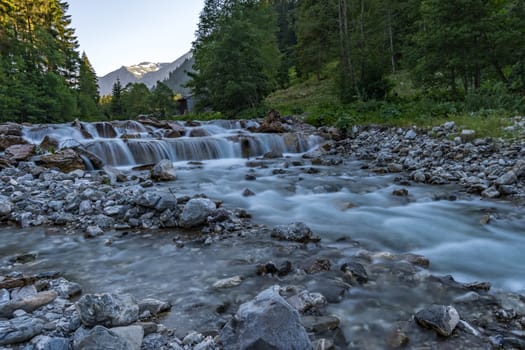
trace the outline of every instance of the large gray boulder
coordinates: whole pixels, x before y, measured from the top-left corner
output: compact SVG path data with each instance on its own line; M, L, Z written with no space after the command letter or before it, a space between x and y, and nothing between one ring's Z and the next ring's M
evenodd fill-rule
M256 349L301 350L312 349L312 345L309 339L305 329L301 324L298 312L279 295L278 291L279 287L275 286L263 291L255 297L252 301L242 304L232 320L223 328L220 335L224 348L233 350Z
M167 159L163 159L156 164L151 171L151 179L155 181L171 181L176 179L176 174L173 165L172 161Z
M208 216L212 214L216 209L215 203L209 199L205 198L195 198L188 201L185 205L183 209L182 213L180 217L180 226L186 228L196 227L205 223Z
M129 341L120 335L104 327L100 326L96 326L83 338L75 348L78 350L98 350L102 349L115 350L132 350L137 349Z
M432 305L416 313L415 318L418 324L424 327L435 330L439 334L443 336L450 336L460 320L459 314L455 308L451 306L439 305Z
M83 324L87 327L92 327L98 325L102 325L107 327L122 326L127 326L137 321L139 314L139 307L133 296L125 294L123 295L107 294L87 294L82 296L76 304L76 308Z
M27 341L41 333L44 327L44 322L40 319L36 318L32 318L28 316L24 316L16 318L6 321L0 321L0 345L4 345L15 344L21 342Z

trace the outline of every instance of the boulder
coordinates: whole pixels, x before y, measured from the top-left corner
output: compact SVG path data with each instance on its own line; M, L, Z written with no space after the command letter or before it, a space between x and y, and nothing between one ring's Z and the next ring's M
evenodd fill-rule
M256 132L265 133L282 133L286 131L282 124L280 115L278 111L271 110L268 114L264 119L261 124L256 130Z
M0 135L0 151L3 151L12 146L15 145L27 144L27 140L26 142L21 136L5 135Z
M300 320L299 313L278 294L279 287L277 286L265 290L258 294L252 301L242 304L232 320L222 329L220 336L224 348L235 350L258 349L303 350L312 349L312 345L305 329L302 325Z
M278 225L273 228L271 235L271 237L281 240L297 242L304 243L317 242L321 241L319 237L314 235L310 229L307 225L301 222L296 222L286 225Z
M205 198L195 198L188 201L185 205L183 209L182 213L180 217L180 226L185 228L189 228L198 226L206 223L207 217L213 213L216 209L215 203L209 199Z
M442 336L450 336L459 322L460 318L456 309L452 306L438 305L433 305L416 313L415 318L418 324L424 327L432 329Z
M14 344L27 341L41 333L44 327L44 322L40 319L27 316L20 317L5 321L0 321L0 345L5 345Z
M57 295L54 291L44 291L32 296L28 296L22 299L11 300L5 303L0 304L0 317L10 318L16 310L23 310L27 312L32 312L37 309L41 307L50 303L56 299Z
M68 350L70 349L69 345L71 344L67 338L55 338L48 336L41 335L36 337L31 340L31 344L33 345L33 350Z
M81 350L97 350L101 349L122 350L129 350L140 349L140 345L138 348L133 344L130 343L127 339L116 333L104 327L100 326L96 326L90 331L87 334L78 344L74 349Z
M53 153L53 151L57 150L59 147L59 141L55 139L48 135L46 135L38 147L42 150Z
M167 159L163 159L156 164L151 171L151 179L155 181L171 181L176 179L175 170L172 161Z
M107 327L122 326L126 326L131 324L137 320L139 315L139 306L131 295L119 295L106 293L104 294L87 294L81 297L76 304L76 308L82 322L87 327L92 327L98 325L102 325Z
M64 149L52 154L47 154L35 159L35 163L44 167L49 168L56 168L65 173L68 173L72 171L77 169L86 170L84 162L80 156L75 150L71 149Z
M8 123L4 123L0 124L0 135L11 136L22 136L23 132L22 131L22 126L18 124L9 122Z
M5 157L10 160L13 161L20 161L27 160L34 154L35 150L35 146L31 144L19 144L17 145L13 145L9 147L5 150Z

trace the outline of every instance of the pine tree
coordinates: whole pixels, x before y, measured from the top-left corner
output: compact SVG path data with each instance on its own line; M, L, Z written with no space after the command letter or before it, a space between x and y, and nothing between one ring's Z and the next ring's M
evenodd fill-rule
M111 106L111 110L112 116L118 118L122 116L123 116L123 106L121 97L122 95L122 86L119 78L117 76L117 79L113 85L112 90Z
M80 117L92 117L99 114L98 105L100 97L98 87L98 80L95 72L85 52L83 52L81 57L78 80L78 109Z

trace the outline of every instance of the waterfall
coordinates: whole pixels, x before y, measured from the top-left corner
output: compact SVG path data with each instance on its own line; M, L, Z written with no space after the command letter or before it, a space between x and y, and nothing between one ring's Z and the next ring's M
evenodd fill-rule
M257 122L218 120L208 122L196 123L186 126L176 122L162 122L145 124L135 121L124 121L64 124L31 126L24 127L23 135L27 141L37 145L47 136L57 142L58 148L83 147L99 157L105 164L115 166L132 166L142 164L153 164L165 158L174 161L198 161L227 158L256 157L271 151L283 153L300 153L305 152L321 143L322 137L301 133L266 134L260 133L252 133L241 127L256 125Z

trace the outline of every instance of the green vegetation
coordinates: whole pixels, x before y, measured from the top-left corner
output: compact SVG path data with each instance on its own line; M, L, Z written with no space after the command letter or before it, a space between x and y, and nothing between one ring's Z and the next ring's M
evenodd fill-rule
M203 108L237 116L259 116L263 110L274 108L285 114L304 114L306 121L315 125L335 125L346 130L355 124L376 123L401 126L433 126L448 120L455 120L460 126L477 130L479 135L498 135L505 124L505 118L525 111L525 3L508 0L453 0L449 1L429 0L333 0L325 1L299 0L247 1L243 0L217 1L208 0L203 13L194 50L200 69L221 65L221 74L216 75L212 84L196 75L192 84ZM270 93L267 88L247 95L228 94L224 88L239 74L243 60L233 60L219 49L224 47L223 30L239 21L244 23L256 17L253 13L274 8L279 31L276 36L280 62L267 61L267 68L278 67L274 74L267 74L265 83L274 86L275 75L280 89ZM244 40L242 49L254 53L256 43ZM235 17L235 6L243 7L244 19ZM258 33L269 43L268 31ZM240 33L228 33L234 38L242 40ZM209 98L210 90L215 94L216 102ZM247 76L247 81L258 81ZM274 20L267 20L272 27ZM225 107L224 100L231 104ZM260 104L261 94L265 96Z
M447 120L456 120L459 125L477 130L479 135L498 135L506 117L525 113L525 2L512 0L326 0L205 0L193 48L194 64L189 85L196 103L195 114L185 115L183 119L202 119L264 116L269 109L277 109L282 114L303 115L306 121L316 125L333 125L347 131L355 124L377 123L402 126L414 125L432 126ZM99 97L95 73L85 53L80 57L75 36L67 12L67 2L56 0L20 1L0 0L0 119L23 122L60 122L74 118L107 119L135 118L138 114L150 114L162 118L171 118L180 112L178 99L169 87L184 78L173 75L165 84L160 83L152 90L141 84L122 86L117 80L111 96Z

